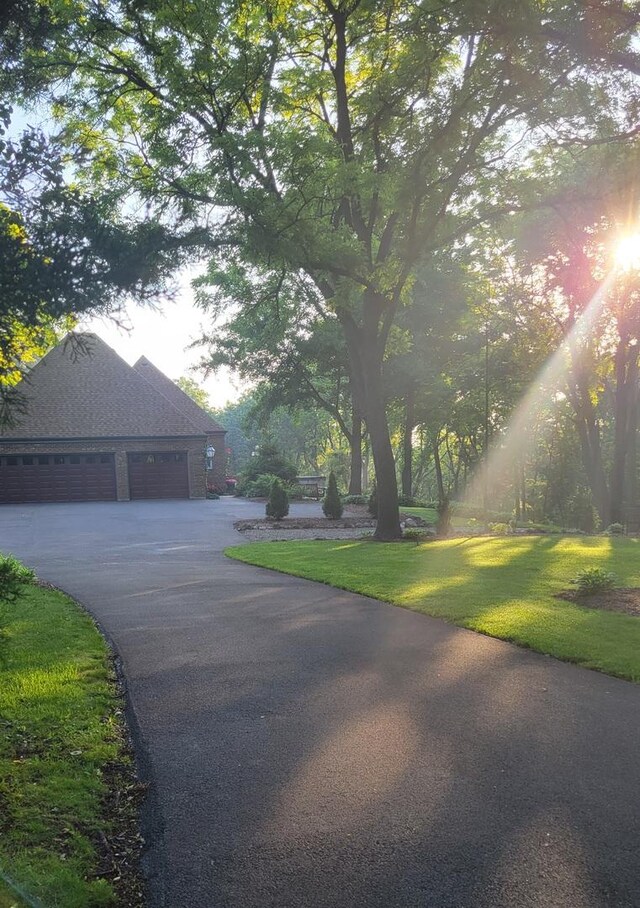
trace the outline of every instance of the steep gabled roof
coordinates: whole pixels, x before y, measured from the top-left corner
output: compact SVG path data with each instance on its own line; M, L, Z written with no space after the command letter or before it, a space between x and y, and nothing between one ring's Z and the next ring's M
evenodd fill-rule
M27 404L27 413L19 418L18 426L0 432L1 438L79 438L179 436L198 436L206 434L205 430L191 420L122 359L95 334L81 333L69 335L38 362L28 375L21 389Z
M160 392L179 410L206 433L223 432L225 431L210 414L203 409L188 395L146 358L143 356L134 364L133 368L152 384L155 389Z

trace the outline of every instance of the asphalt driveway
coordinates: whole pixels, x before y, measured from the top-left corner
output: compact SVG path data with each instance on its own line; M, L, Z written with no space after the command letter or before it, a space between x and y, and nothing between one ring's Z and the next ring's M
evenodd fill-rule
M154 906L169 908L449 908L583 908L640 906L640 687L570 666L411 612L224 559L222 548L241 539L232 528L233 517L252 516L259 510L247 502L225 499L215 502L155 502L14 506L0 508L0 550L13 552L86 605L110 637L122 659L137 727L142 765L153 791L145 812L146 864Z

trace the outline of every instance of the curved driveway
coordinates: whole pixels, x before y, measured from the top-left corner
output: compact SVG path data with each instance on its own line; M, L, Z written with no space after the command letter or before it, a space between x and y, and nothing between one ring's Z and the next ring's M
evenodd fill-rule
M414 613L225 559L222 547L240 540L232 527L233 518L258 514L257 505L225 498L217 502L156 502L19 506L0 508L0 550L13 552L86 605L109 635L122 659L137 728L143 771L149 775L152 793L145 817L148 871L153 905L169 908L377 908L638 908L640 904L640 687L545 658Z

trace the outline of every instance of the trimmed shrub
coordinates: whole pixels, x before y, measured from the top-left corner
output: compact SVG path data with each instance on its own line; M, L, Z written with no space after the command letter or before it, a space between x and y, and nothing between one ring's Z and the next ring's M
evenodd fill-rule
M374 481L372 485L371 492L367 503L368 507L369 514L373 517L377 519L378 513L377 483Z
M571 583L577 586L578 595L590 595L609 590L615 587L617 580L616 575L601 568L593 567L581 570L571 582Z
M335 473L331 471L328 478L328 483L325 497L322 506L323 512L328 519L338 519L342 516L343 510L343 505L338 491Z
M437 509L436 531L438 536L448 536L451 530L452 509L448 497L444 497L438 504Z
M266 516L276 520L284 518L289 512L289 502L286 490L282 482L279 478L275 478L272 484L269 499L266 505Z
M25 586L31 583L35 580L35 575L33 571L25 566L12 555L0 555L0 602L11 602L18 598L23 591Z
M606 534L609 535L624 535L625 531L624 525L620 523L612 523L607 527Z

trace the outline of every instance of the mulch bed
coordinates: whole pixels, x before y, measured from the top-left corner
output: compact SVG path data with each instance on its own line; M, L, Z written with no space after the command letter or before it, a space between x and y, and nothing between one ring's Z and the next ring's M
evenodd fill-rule
M556 597L576 604L585 607L624 613L633 616L640 617L640 588L618 588L590 595L579 595L576 590L566 590L558 593Z
M261 518L249 520L239 520L234 523L234 528L240 532L251 530L270 530L333 529L347 529L370 528L375 526L374 518L354 517L345 517L338 519L302 517L300 518L284 518L278 521L267 518Z

